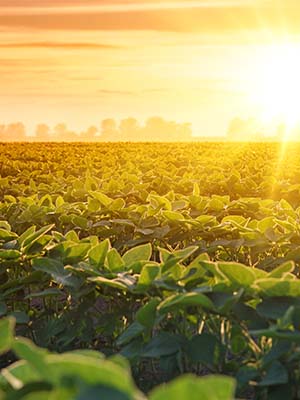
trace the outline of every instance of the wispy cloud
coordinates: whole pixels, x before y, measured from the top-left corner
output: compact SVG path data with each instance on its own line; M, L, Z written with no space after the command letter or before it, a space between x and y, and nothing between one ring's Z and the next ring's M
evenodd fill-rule
M300 4L287 0L288 4L276 2L277 6L270 6L270 1L221 1L214 1L175 2L164 2L113 4L108 3L95 10L96 5L92 5L88 2L85 6L67 7L60 6L49 8L39 8L33 13L33 7L15 7L15 12L0 12L0 27L23 28L45 30L95 30L146 30L180 32L218 33L248 31L257 31L261 29L267 29L276 33L282 30L283 22L289 32L294 33L300 33ZM115 7L113 11L110 7Z
M78 43L66 42L21 42L17 43L13 42L14 43L0 43L0 48L10 49L27 48L31 48L62 49L66 50L67 49L75 50L73 49L101 49L105 50L118 49L123 48L120 46L110 45L108 44L92 43L76 42Z
M86 9L97 8L101 10L113 11L141 9L181 8L196 7L218 7L252 5L268 4L271 0L188 0L184 1L180 0L147 0L143 1L139 0L51 0L53 1L45 0L43 2L34 0L1 0L0 7L2 10L28 10L29 12L35 9L43 9L47 12L51 9L53 13L57 9L71 8L75 10L84 8Z

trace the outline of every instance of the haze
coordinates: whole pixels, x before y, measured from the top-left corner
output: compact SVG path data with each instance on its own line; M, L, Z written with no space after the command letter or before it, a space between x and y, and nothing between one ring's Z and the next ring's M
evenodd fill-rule
M299 99L300 88L297 68L290 70L289 66L297 57L300 40L300 2L288 0L260 1L209 0L203 1L66 0L60 1L0 0L0 122L5 124L20 121L24 122L30 133L36 124L45 123L52 126L62 121L76 131L91 125L98 126L103 118L115 118L120 119L132 116L142 121L155 114L180 123L191 122L195 135L210 136L225 136L229 122L233 117L259 119L266 130L275 128L276 124L283 123L292 128L299 122L296 104Z

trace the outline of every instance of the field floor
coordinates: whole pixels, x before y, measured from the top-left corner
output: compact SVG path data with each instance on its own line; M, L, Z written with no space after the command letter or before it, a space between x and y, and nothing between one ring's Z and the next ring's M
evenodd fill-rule
M300 144L181 143L176 144L148 143L0 144L0 318L0 367L4 368L0 377L0 399L55 400L81 399L127 400L132 399L171 400L294 399L300 398Z

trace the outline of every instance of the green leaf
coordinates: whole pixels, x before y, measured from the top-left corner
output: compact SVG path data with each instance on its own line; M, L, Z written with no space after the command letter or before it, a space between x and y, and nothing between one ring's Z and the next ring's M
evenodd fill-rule
M79 354L67 353L68 354L56 355L50 355L46 356L47 366L48 364L48 373L49 381L56 386L60 385L62 377L72 377L73 381L79 384L84 383L89 386L99 385L117 389L127 394L132 398L136 392L134 384L129 372L125 372L124 368L111 361L98 359Z
M99 268L103 266L107 255L107 253L110 247L110 243L109 239L106 239L91 249L88 254L90 264L95 267Z
M15 260L21 257L22 255L22 253L17 250L0 250L0 259L7 260Z
M235 382L232 378L219 376L212 376L200 378L193 375L185 375L175 380L167 385L163 385L153 390L150 394L149 400L216 400L233 400L235 392Z
M163 356L167 356L178 352L181 348L182 344L180 339L177 335L166 332L161 332L150 341L145 347L142 356L148 358L159 358Z
M38 374L46 380L48 380L48 375L49 373L46 361L46 355L48 354L47 350L39 348L36 346L29 340L25 338L17 338L14 342L12 348L16 355L21 359L25 360L35 369Z
M121 346L128 343L133 339L141 335L145 330L145 326L138 322L133 322L119 337L117 340L116 344L119 346Z
M145 265L142 269L138 282L136 289L138 291L143 291L147 290L158 275L160 271L160 267L157 265Z
M103 276L99 276L95 278L88 278L88 281L93 282L98 286L103 286L101 285L113 287L118 289L127 291L130 285L129 286L126 282L119 279L108 279Z
M203 334L193 336L193 337L189 342L186 350L188 356L192 363L202 363L210 366L214 365L217 359L218 351L220 348L220 344L218 340L214 335L206 333L201 333Z
M54 228L55 226L56 225L52 224L42 228L35 232L28 235L22 240L22 235L19 239L21 247L22 250L26 253L33 244L48 232Z
M134 263L140 261L149 261L151 257L152 253L152 247L150 243L142 245L138 246L137 246L129 250L124 254L122 258L125 265L129 266Z
M67 248L65 254L64 259L65 263L75 263L79 261L84 259L91 247L89 243L81 243L79 244L75 244Z
M0 320L0 354L2 354L10 350L13 343L13 339L15 324L15 319L10 317L9 318L5 318Z
M90 386L81 390L77 397L76 396L76 400L97 400L101 399L106 400L132 400L132 397L125 393L117 389L103 386Z
M136 319L140 324L144 326L148 329L153 329L153 327L156 317L156 313L157 307L160 303L160 299L158 298L152 298L148 303L139 309L136 315Z
M190 292L188 293L180 294L176 294L169 297L159 304L158 309L159 313L166 313L173 309L178 310L184 307L193 306L198 306L208 310L214 310L214 305L208 297L201 293Z
M115 248L112 248L107 254L107 261L108 267L110 271L115 272L123 271L124 269L124 262L122 258L118 252Z
M17 234L16 234L5 229L0 228L0 240L3 240L5 242L13 240L17 238L18 237Z
M235 284L240 288L241 287L249 287L255 280L255 275L251 268L247 267L244 265L237 263L226 263L218 262L217 264L219 269L230 281L231 282Z
M78 279L74 276L72 276L69 272L64 269L64 265L59 261L50 258L44 257L39 258L34 258L32 261L32 265L35 270L44 272L50 275L57 283L76 288L78 285Z
M267 279L260 279L255 282L255 286L257 287L258 291L262 296L275 297L284 297L282 296L299 297L300 295L300 280L284 280L273 278L269 278Z
M72 223L76 226L74 227L78 227L84 230L88 229L89 225L89 223L88 219L84 217L79 215L76 215L72 217Z
M258 314L265 318L276 320L283 317L284 315L291 306L295 306L300 305L300 300L295 298L289 297L271 297L265 299L257 305L256 309Z
M263 379L257 384L260 386L268 386L279 385L288 383L288 372L284 366L278 361L276 359L271 365Z
M35 298L40 298L56 296L62 295L63 293L62 291L56 288L50 288L40 292L31 293L24 297L25 300Z
M4 302L0 302L0 317L4 316L5 314L6 316L7 311L7 307L5 303Z
M16 322L16 324L28 324L29 320L30 321L29 317L25 312L19 311L16 311L12 312L8 315L14 318Z
M4 220L0 220L0 229L4 229L5 231L9 231L9 232L11 231L11 227L9 223L8 222Z
M106 207L109 207L113 200L103 193L98 191L90 191L89 194L100 202L100 204Z
M163 216L170 221L175 222L181 221L186 219L185 218L182 213L181 213L177 211L163 211Z
M281 265L276 268L271 272L268 275L269 278L277 278L279 279L284 278L285 275L293 272L295 268L295 264L292 260Z

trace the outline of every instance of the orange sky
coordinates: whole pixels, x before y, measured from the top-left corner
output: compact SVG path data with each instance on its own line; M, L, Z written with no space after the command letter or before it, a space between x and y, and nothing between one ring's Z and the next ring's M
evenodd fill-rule
M21 120L32 130L35 124L43 122L53 125L59 122L66 122L71 128L79 130L94 123L99 126L101 118L110 117L123 118L131 115L142 120L152 115L160 115L168 119L193 122L194 132L204 135L224 135L230 119L236 115L247 117L257 112L257 105L249 93L251 84L256 81L255 74L259 74L260 60L266 59L267 49L274 43L289 42L298 43L300 35L300 0L204 0L200 1L116 0L39 0L0 0L0 124Z

